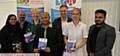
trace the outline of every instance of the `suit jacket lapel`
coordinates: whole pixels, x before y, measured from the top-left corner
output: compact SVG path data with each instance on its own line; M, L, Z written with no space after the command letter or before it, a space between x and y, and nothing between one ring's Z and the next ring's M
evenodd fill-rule
M101 32L102 34L105 29L105 25L107 24L104 24L100 30L99 30L96 41L98 41L101 37L100 38Z
M61 16L58 21L60 29L61 28L62 30L62 25L61 21L62 23Z

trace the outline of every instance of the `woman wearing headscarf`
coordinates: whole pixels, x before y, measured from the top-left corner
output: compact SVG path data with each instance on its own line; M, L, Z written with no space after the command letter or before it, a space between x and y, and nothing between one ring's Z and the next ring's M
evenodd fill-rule
M11 53L15 52L15 48L14 48L17 42L18 44L20 41L20 36L19 38L20 34L19 36L20 30L20 29L18 25L16 23L17 18L16 17L14 14L9 14L5 25L1 30L0 32L0 36L1 42L0 40L1 46L1 53Z

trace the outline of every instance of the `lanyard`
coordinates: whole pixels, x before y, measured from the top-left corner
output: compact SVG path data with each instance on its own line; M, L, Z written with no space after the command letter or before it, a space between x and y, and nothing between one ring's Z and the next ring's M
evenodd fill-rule
M45 28L44 34L44 38L46 38L47 32L47 28Z

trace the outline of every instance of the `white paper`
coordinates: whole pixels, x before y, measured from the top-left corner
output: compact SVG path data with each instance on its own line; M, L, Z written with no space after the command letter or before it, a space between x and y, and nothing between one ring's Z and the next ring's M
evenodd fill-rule
M38 48L41 50L44 50L47 46L47 41L49 41L45 38L39 38Z
M76 46L76 40L68 40L66 47L67 50L74 50Z
M32 33L30 32L25 34L24 35L24 36L28 41L29 42L33 40Z

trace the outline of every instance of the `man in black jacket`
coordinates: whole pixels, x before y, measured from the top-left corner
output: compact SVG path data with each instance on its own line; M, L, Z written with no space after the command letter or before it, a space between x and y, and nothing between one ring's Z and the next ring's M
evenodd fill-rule
M58 17L58 18L54 20L53 25L53 27L57 28L58 30L59 28L60 39L59 37L60 40L58 44L59 45L61 46L58 46L59 50L58 49L59 53L58 51L58 56L63 56L64 48L65 46L64 41L64 37L62 33L63 30L62 30L65 26L67 23L72 21L72 19L67 16L68 12L68 7L65 5L61 5L59 9L60 9L60 13L61 17Z
M53 28L50 22L50 16L48 12L45 12L42 16L41 22L42 20L42 25L40 26L36 34L36 36L34 40L34 52L37 53L39 52L40 54L40 56L58 56L57 53L59 51L58 49L57 45L59 41L58 37L59 39L59 34L57 29ZM39 49L38 46L39 38L42 38L47 39L47 47L43 50ZM56 50L57 50L58 50L57 52Z
M105 10L101 9L99 9L95 11L95 24L90 27L89 33L87 41L87 48L88 56L112 56L112 50L115 40L116 37L115 28L105 23L106 18L106 14L107 14Z
M24 35L25 34L30 31L30 27L31 23L26 21L25 22L26 13L23 11L19 11L18 14L18 18L17 25L18 23L21 30L21 34L20 38L21 36L22 47L21 47L24 53L25 51L25 53L28 52L27 49L27 42L26 44Z

